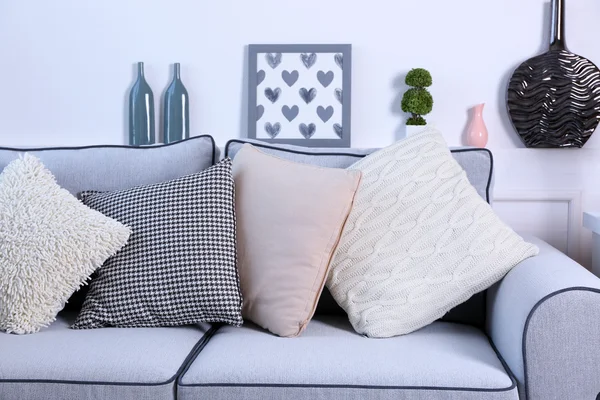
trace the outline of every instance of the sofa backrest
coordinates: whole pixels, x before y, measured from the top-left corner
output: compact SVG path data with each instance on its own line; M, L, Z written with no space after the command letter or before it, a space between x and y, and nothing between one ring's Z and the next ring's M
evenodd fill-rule
M225 147L223 156L233 158L245 143L250 143L267 153L293 161L327 167L346 168L377 149L310 148L290 145L270 144L256 140L246 139L235 139L229 141ZM492 154L488 149L472 148L451 148L452 155L465 171L470 182L474 186L481 197L491 204L493 185L493 159ZM445 315L441 320L465 323L483 328L485 321L485 291L475 295L466 302L458 306ZM319 301L316 314L336 314L343 313L327 289L325 289Z
M0 148L0 172L12 161L25 153L37 156L56 178L58 184L76 196L82 191L87 190L109 191L127 189L135 186L162 182L204 170L214 164L219 158L219 151L211 136L203 135L170 144L139 147L105 145L78 147L65 147L32 149L24 148Z
M38 157L55 176L58 184L77 196L82 190L94 190L105 191L126 189L134 186L161 182L206 169L218 160L220 155L212 137L203 135L170 144L139 147L105 145L78 147L36 148L10 148L0 147L0 172L10 162L26 152ZM310 148L288 145L274 145L255 140L234 140L227 142L223 155L233 158L244 143L251 143L264 151L293 161L330 167L345 168L377 149ZM486 149L464 148L453 148L452 154L466 172L469 179L478 192L486 201L491 202L493 185L493 160L491 152ZM482 327L485 321L485 293L481 292L448 313L443 320L460 322ZM319 302L317 314L343 314L343 310L334 301L326 288ZM81 304L84 291L70 301L76 309Z
M220 152L210 135L195 137L171 144L136 147L112 145L105 145L78 147L42 148L0 148L0 172L12 161L27 152L39 158L55 177L58 184L77 197L79 193L86 190L110 191L127 189L135 186L162 182L201 171L211 166L219 159ZM72 295L65 308L79 312L90 285L86 285Z

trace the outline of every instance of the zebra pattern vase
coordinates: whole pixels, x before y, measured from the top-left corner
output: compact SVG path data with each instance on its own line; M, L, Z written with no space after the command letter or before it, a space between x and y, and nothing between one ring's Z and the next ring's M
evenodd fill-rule
M589 60L571 52L566 48L564 22L564 10L565 0L552 0L552 31L549 51L526 61L515 70L509 82L507 94L507 107L513 126L526 146L533 148L544 148L583 147L596 128L600 120L600 70Z

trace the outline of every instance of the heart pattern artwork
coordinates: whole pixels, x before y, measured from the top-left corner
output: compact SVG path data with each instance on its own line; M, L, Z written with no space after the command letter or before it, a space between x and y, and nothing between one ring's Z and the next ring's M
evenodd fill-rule
M256 119L257 121L261 119L264 113L264 106L260 105L258 105L256 109Z
M335 54L334 58L335 62L338 66L339 68L343 70L343 54L337 53L339 54Z
M315 63L317 59L317 54L315 53L305 54L307 53L303 53L300 55L302 62L307 69L310 69Z
M264 92L266 97L271 103L275 103L278 100L281 93L281 89L279 88L272 89L270 88L266 88Z
M259 70L257 73L257 85L260 85L264 80L266 76L266 74L264 70Z
M286 105L282 107L282 113L287 120L291 122L292 121L298 116L299 112L299 107L295 105L294 106L290 108L290 107Z
M337 123L335 123L334 125L333 123L333 128L336 135L341 139L343 136L343 129L341 125Z
M321 107L323 106L318 106L317 109L317 114L322 121L325 122L329 121L329 119L333 116L334 110L332 106L328 106L327 108Z
M266 53L265 57L269 66L273 69L277 68L281 63L282 61L282 53Z
M317 94L317 92L316 88L306 89L307 88L302 88L299 90L299 94L302 99L307 104L309 104L313 101Z
M315 134L316 130L316 126L313 122L307 125L303 123L302 122L299 126L299 130L302 135L305 139L309 139Z
M342 53L292 52L271 52L267 53L258 53L256 59L256 101L252 118L256 120L256 139L321 139L336 140L347 137L343 127L344 115L343 95L344 83L344 57ZM255 79L251 79L253 86Z
M267 122L264 127L265 130L268 136L273 139L274 138L280 133L281 129L281 125L280 123L276 123L272 125L270 122Z
M318 71L317 76L317 78L319 81L325 88L329 86L333 80L334 79L334 75L333 71L329 71L326 73L322 71Z
M342 100L343 98L343 93L342 89L336 88L334 91L335 98L339 101L340 104L343 104Z
M299 74L297 70L293 70L292 72L285 70L282 73L282 78L286 84L290 87L292 87L297 81L299 77Z

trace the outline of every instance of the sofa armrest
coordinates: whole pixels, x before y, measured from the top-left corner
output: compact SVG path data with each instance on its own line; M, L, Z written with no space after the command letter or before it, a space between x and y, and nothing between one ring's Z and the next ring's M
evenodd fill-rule
M541 251L538 256L527 259L515 267L497 284L488 290L486 326L488 334L519 383L520 393L526 393L527 400L573 399L594 400L600 391L600 279L550 245L534 237L524 237L528 241L537 245Z

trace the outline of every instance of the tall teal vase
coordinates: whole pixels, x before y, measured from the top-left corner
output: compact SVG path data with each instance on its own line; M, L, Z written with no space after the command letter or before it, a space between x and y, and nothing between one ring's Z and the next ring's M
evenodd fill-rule
M138 62L138 74L137 79L130 92L129 103L129 145L136 146L150 145L155 143L155 125L154 102L153 93L144 76L144 66L143 62Z
M189 138L189 98L188 93L181 80L180 67L180 63L175 63L173 79L165 93L164 100L164 120L163 139L164 143L169 143Z

